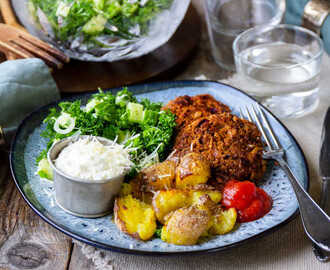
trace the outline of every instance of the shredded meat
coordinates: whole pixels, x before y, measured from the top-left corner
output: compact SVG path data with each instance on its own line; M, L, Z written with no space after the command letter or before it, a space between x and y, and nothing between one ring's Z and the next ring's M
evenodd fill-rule
M212 114L218 114L224 112L230 112L229 107L215 100L212 96L207 94L202 94L204 95L199 95L192 97L185 95L186 96L181 96L175 99L170 101L163 109L168 109L172 111L177 117L176 121L177 123L177 129L180 129L187 124L191 123L192 121L202 117L208 116Z
M203 95L190 98L189 96L180 97L170 102L166 107L176 114L179 127L177 131L177 135L174 143L175 155L179 157L190 151L197 152L204 156L210 163L212 170L213 178L211 182L215 186L222 187L224 183L231 179L256 181L260 180L265 170L265 164L262 158L262 153L263 147L261 139L261 135L255 124L231 114L229 108L208 95ZM197 108L199 117L195 116L196 112L193 108ZM214 107L217 112L212 112Z

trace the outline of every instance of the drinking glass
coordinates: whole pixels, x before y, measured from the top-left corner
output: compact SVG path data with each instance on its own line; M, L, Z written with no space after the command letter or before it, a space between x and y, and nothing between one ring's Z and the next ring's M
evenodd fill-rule
M235 70L235 66L232 49L232 43L237 36L245 30L257 25L265 24L276 25L280 23L283 17L285 10L285 0L204 0L204 8L213 57L216 63L227 70Z
M240 83L239 87L253 96L267 107L280 118L294 118L302 116L314 110L318 104L318 96L322 53L323 55L323 44L321 39L313 32L301 27L290 25L285 25L271 26L258 26L248 30L239 35L234 41L233 48L237 72Z

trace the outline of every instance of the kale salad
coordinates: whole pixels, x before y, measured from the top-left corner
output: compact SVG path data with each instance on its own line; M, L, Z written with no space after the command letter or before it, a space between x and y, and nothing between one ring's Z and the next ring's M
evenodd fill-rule
M58 108L51 108L49 114L43 121L46 126L41 136L48 139L47 147L42 151L36 161L38 165L38 173L40 177L52 180L52 171L47 160L47 153L53 143L64 138L77 135L90 135L104 137L123 145L128 148L132 160L135 165L129 176L134 176L136 172L152 164L156 163L165 159L169 152L176 123L174 114L168 110L161 110L162 103L158 102L152 102L147 99L137 100L135 96L125 88L114 95L109 92L104 92L101 90L90 99L84 107L81 103L81 99L72 102L66 101L59 103Z
M142 36L147 35L150 22L157 14L171 6L173 0L30 0L30 11L35 19L40 22L40 18L44 18L52 30L53 34L57 40L63 43L84 43L88 49L99 48L106 48L111 47L111 43L116 42L120 40L128 42Z

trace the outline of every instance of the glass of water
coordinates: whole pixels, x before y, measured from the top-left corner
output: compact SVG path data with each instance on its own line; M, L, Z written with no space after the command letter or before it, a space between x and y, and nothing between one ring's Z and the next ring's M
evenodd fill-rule
M314 110L318 104L318 95L322 53L323 55L323 44L321 39L313 32L301 27L290 25L279 25L277 26L258 26L248 30L239 35L234 41L233 48L237 72L240 79L240 83L239 87L250 94L267 107L280 118L294 118L302 116Z
M212 53L215 61L219 66L228 70L235 71L235 65L232 49L232 45L234 40L239 34L252 27L265 24L276 25L281 23L285 10L285 0L204 0L204 8L211 46Z

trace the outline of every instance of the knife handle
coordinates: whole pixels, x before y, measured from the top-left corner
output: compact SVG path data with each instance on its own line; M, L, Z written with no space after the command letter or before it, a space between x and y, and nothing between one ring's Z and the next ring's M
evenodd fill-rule
M317 260L324 263L329 261L330 257L329 252L326 251L321 249L320 247L315 244L313 244L313 248L312 249L316 258L317 258Z
M325 176L322 180L322 187L320 203L320 206L329 216L330 212L330 202L329 198L330 194L330 178L327 177L326 179Z
M299 208L303 226L308 237L316 244L326 251L330 252L330 218L320 207L305 190L293 173L284 158L277 156L275 160L277 161L286 174L292 186L299 204Z
M322 187L320 203L320 206L329 216L330 212L330 202L329 198L330 194L329 195L330 189L330 178L323 178L322 181ZM314 244L313 246L313 250L314 254L319 261L321 262L325 262L329 261L330 257L330 253L321 249L321 248Z

